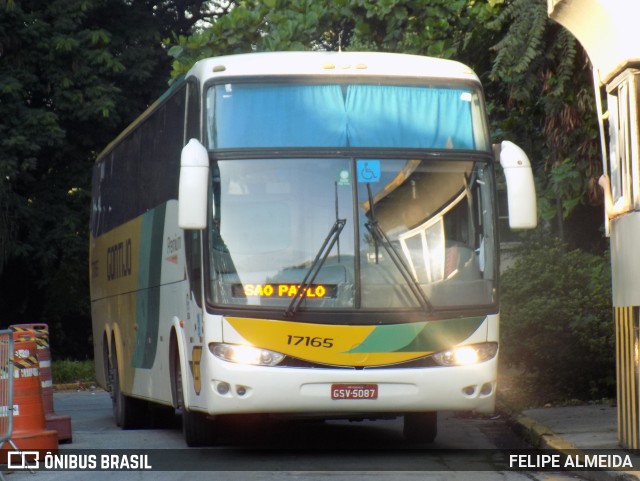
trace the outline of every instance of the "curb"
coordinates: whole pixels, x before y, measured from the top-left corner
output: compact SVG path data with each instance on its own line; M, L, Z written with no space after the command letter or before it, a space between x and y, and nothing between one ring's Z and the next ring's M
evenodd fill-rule
M515 417L515 421L517 429L523 438L530 442L533 447L537 449L552 449L560 452L571 451L580 451L577 447L560 436L556 434L548 427L526 416L520 414Z
M519 414L513 417L514 426L515 432L531 444L533 448L551 450L561 453L573 452L579 454L584 452L575 445L568 441L561 436L554 433L552 429L522 414ZM575 471L574 473L590 481L640 481L640 473L627 471L606 471Z

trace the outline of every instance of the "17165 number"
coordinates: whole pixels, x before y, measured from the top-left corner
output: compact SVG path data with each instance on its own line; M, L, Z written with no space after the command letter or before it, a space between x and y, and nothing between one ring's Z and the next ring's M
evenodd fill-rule
M287 335L287 344L295 346L303 346L317 348L329 348L333 347L334 339L332 338L313 337L307 336L303 336Z

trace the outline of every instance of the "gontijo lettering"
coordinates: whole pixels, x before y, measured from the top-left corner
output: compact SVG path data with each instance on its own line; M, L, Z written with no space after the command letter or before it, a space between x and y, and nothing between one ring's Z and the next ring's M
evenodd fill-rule
M275 298L291 298L297 294L301 284L288 284L278 283L270 284L234 284L232 287L232 293L234 297L252 297ZM305 291L305 297L310 298L335 298L337 294L337 286L326 284L311 284Z
M107 248L107 281L115 280L132 274L132 240L127 238L124 242L120 242Z

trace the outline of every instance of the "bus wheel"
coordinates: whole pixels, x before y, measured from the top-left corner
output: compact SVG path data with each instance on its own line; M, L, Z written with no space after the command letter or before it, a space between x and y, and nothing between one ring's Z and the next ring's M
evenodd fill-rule
M215 444L212 429L212 422L207 419L205 414L199 412L183 410L182 417L182 425L183 435L187 446L192 447L210 446Z
M134 429L143 427L145 416L143 410L145 402L125 395L122 393L118 370L117 356L115 344L112 351L110 371L111 387L111 394L114 418L117 425L124 429Z
M215 440L213 430L213 422L209 420L205 414L200 412L190 411L185 407L182 380L182 373L179 361L179 355L173 355L174 367L175 389L178 402L178 407L182 412L182 429L184 438L188 447L195 447L210 446L215 444Z
M112 374L111 363L109 353L109 346L106 335L103 338L103 364L102 364L105 380L105 387L108 392L112 392Z
M432 443L435 439L437 435L437 412L408 413L404 415L404 421L403 430L404 436L407 440L425 443Z

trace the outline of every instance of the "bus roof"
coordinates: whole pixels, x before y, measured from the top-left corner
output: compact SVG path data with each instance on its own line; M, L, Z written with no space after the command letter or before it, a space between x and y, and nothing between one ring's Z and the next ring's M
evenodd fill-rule
M193 75L204 81L210 78L256 76L308 75L347 76L377 76L410 77L465 80L480 83L472 69L461 63L449 60L414 55L371 52L308 52L273 52L240 54L210 58L198 61L185 76Z

